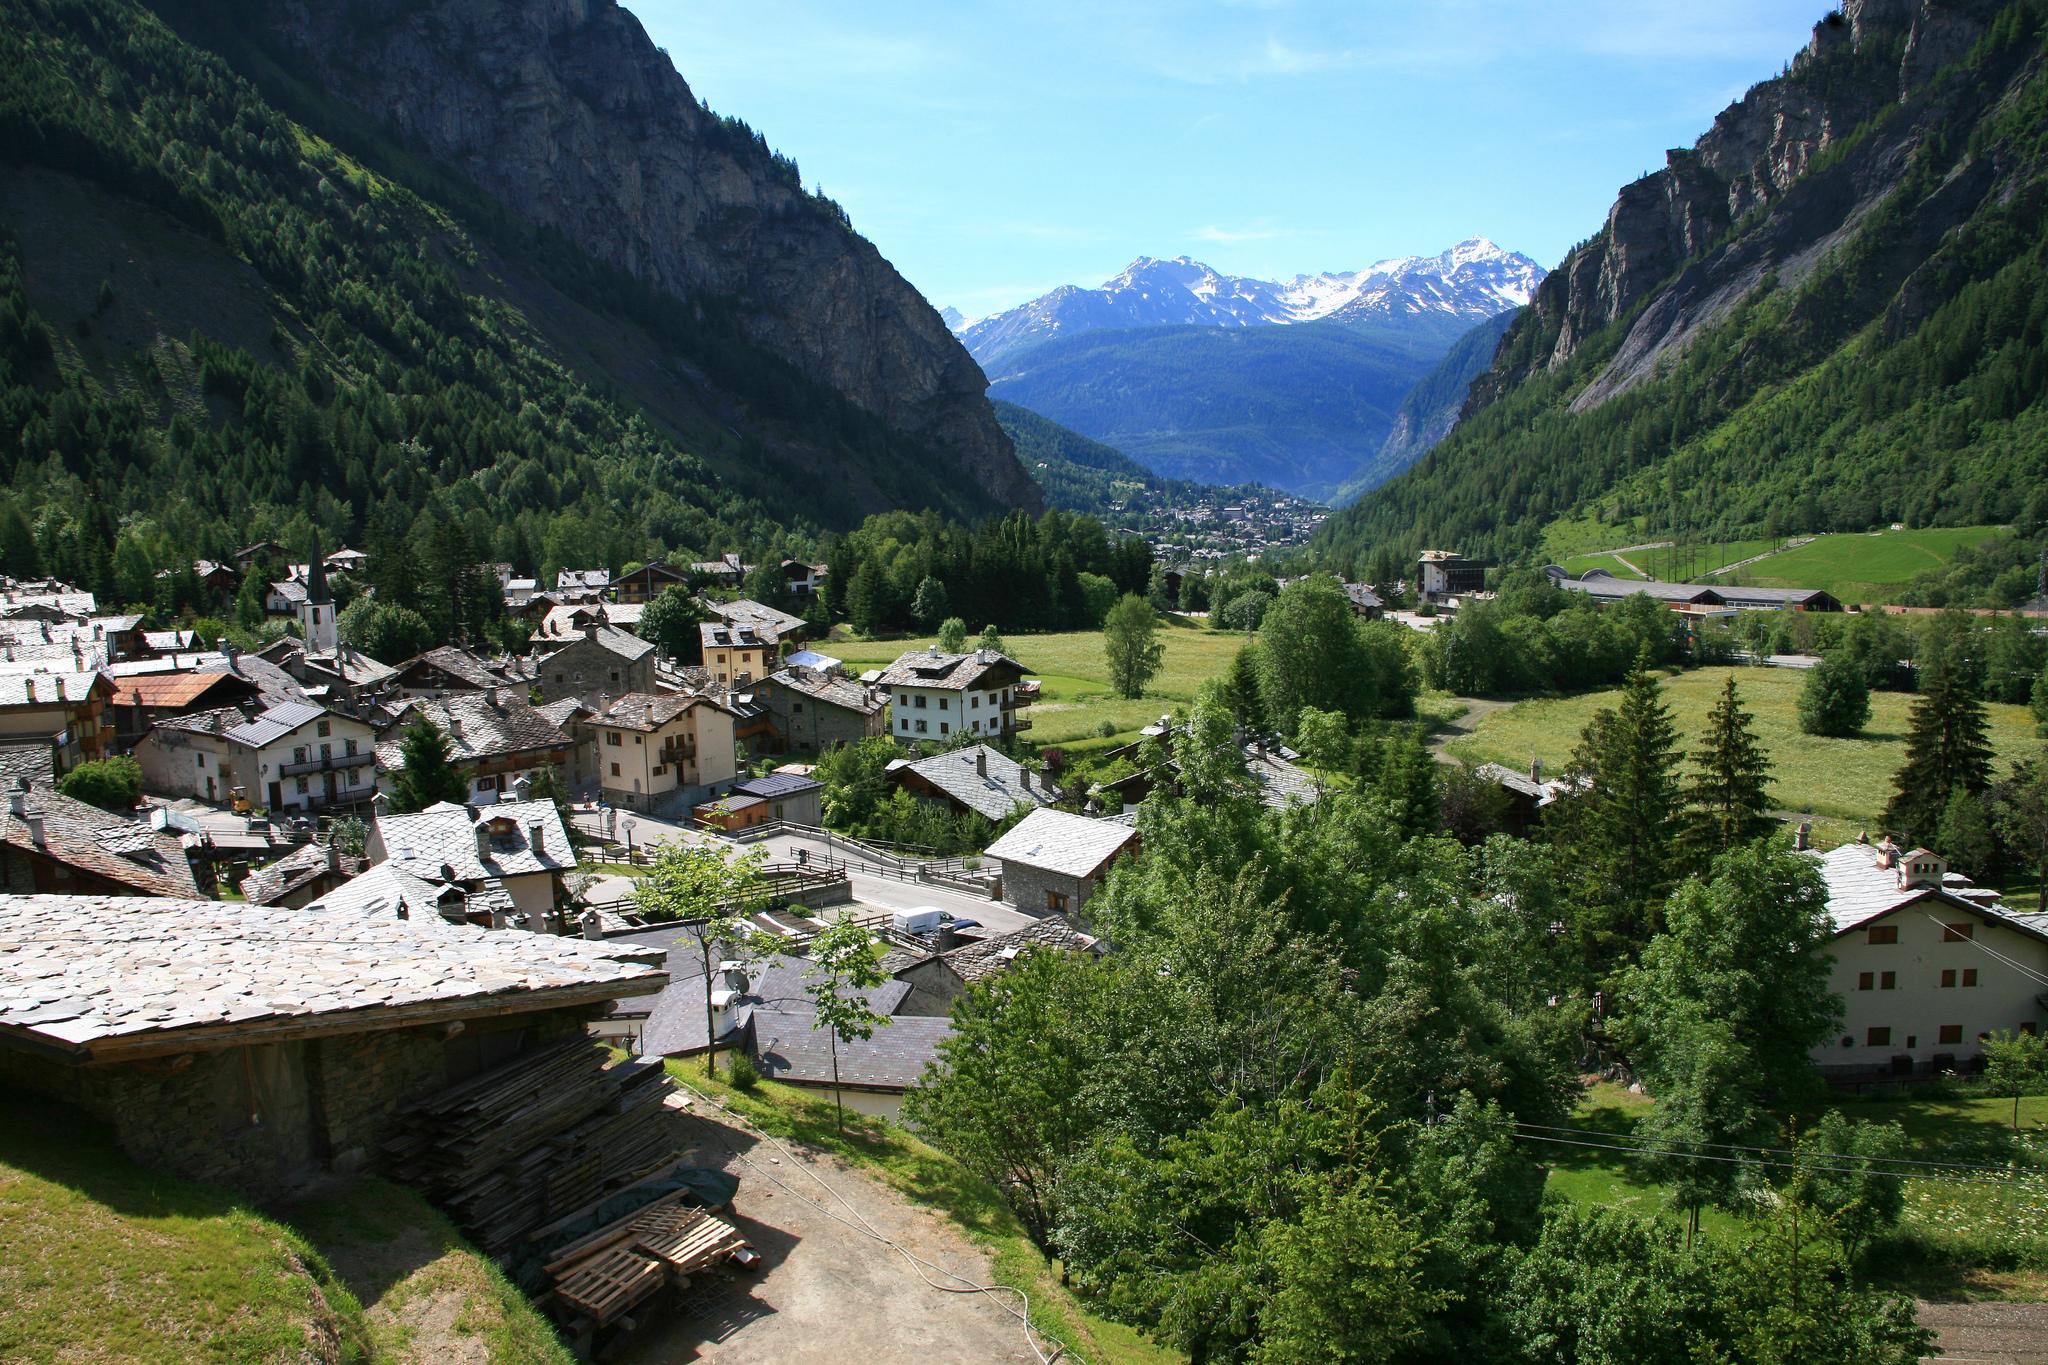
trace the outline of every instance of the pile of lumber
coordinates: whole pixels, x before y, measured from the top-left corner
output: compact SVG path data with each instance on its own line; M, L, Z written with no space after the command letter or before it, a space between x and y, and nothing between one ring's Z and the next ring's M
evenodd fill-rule
M513 1249L527 1233L577 1208L588 1206L676 1157L663 1116L663 1101L674 1090L658 1057L607 1065L604 1047L581 1038L537 1049L407 1109L399 1131L382 1148L391 1174L441 1206L488 1255L500 1256Z
M683 1206L684 1192L676 1190L554 1251L544 1268L552 1287L545 1300L569 1329L572 1340L586 1342L597 1333L611 1330L628 1331L635 1325L631 1313L664 1289L686 1289L694 1276L718 1266L746 1246L734 1225L708 1210Z

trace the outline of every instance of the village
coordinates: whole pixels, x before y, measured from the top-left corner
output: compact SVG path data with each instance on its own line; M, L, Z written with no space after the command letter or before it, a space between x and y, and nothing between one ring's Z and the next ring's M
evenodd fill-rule
M958 1005L1033 954L1112 954L1088 907L1116 866L1143 861L1142 814L1156 791L1179 796L1210 759L1184 706L1095 756L1096 779L1073 782L1028 741L1040 681L999 647L907 648L885 666L851 670L796 612L733 595L752 570L735 556L682 566L560 572L551 586L493 567L508 612L532 624L528 653L489 657L449 643L388 663L342 641L331 579L362 572L360 551L317 552L264 591L284 630L259 651L98 614L92 595L55 581L0 584L0 761L9 787L0 860L14 932L0 947L0 1075L104 1120L129 1156L162 1170L272 1199L343 1172L378 1170L420 1191L542 1299L577 1349L616 1349L653 1315L656 1340L703 1329L691 1295L724 1303L764 1262L733 1215L734 1177L676 1124L708 1103L664 1066L713 1057L871 1120L905 1122L905 1098L942 1068ZM1849 1086L1974 1072L1990 1038L2037 1035L2048 965L2048 913L2014 909L1936 852L1868 835L1822 852L1805 822L1772 838L1811 859L1826 893L1828 990L1840 1004L1839 1030L1809 1049L1815 1074ZM1493 605L1485 565L1427 550L1408 581L1334 588L1357 629L1429 634ZM975 834L963 852L885 843L832 828L820 761L882 745L884 791ZM1598 607L1648 601L1690 633L1743 613L1840 613L1825 591L1720 589L1552 570L1547 582ZM1345 787L1283 735L1239 720L1221 751L1229 777L1276 819L1336 800ZM1469 770L1494 796L1501 831L1529 836L1589 778L1486 762ZM686 665L637 633L651 603L673 593L697 594L697 660ZM129 810L64 795L67 776L131 758L141 786ZM825 566L787 562L785 603L800 608L821 593ZM193 573L226 601L241 589L236 564L200 562ZM1160 590L1179 600L1191 567L1165 569Z

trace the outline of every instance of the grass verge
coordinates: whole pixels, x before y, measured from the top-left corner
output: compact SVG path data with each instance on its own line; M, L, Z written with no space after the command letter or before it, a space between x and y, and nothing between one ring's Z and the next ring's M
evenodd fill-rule
M836 1130L833 1101L798 1088L765 1081L746 1092L705 1076L701 1061L669 1062L670 1073L680 1081L727 1104L732 1111L777 1138L819 1149L859 1166L909 1200L943 1215L967 1238L990 1252L996 1281L1029 1294L1033 1329L1097 1365L1166 1365L1181 1358L1151 1342L1134 1329L1093 1314L1059 1279L1057 1268L1040 1255L995 1188L898 1125L848 1110L844 1134Z

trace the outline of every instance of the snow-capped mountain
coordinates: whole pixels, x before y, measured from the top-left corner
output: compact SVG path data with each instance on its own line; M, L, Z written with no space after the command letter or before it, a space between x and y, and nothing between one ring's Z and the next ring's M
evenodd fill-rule
M1045 341L1100 329L1203 325L1238 327L1291 324L1333 318L1346 322L1436 314L1473 322L1527 304L1545 272L1533 259L1475 237L1432 257L1413 256L1383 261L1358 271L1301 275L1280 282L1229 276L1182 255L1166 261L1143 256L1097 289L1064 286L1016 308L977 321L960 330L961 339L991 377L998 375L1003 359Z

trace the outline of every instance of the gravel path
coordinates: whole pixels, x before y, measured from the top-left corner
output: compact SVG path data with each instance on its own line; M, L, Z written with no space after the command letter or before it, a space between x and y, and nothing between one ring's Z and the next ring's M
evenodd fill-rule
M1922 1301L1917 1305L1921 1323L1936 1332L1941 1354L1938 1359L1948 1365L1967 1362L1976 1365L2048 1365L2048 1303Z

